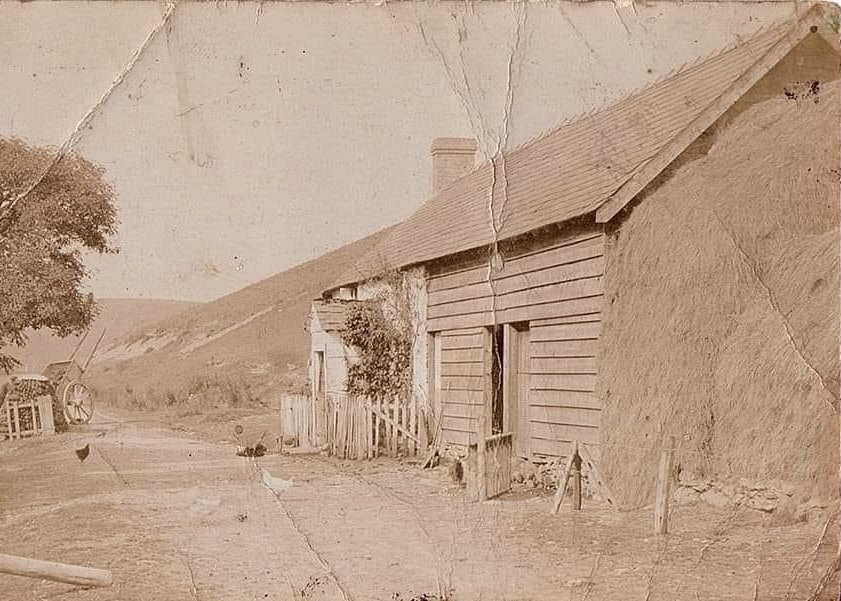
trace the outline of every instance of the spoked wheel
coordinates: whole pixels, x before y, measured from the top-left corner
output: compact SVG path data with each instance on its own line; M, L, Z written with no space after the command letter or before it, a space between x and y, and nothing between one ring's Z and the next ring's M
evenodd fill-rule
M68 421L72 424L84 424L89 422L93 414L93 400L90 391L87 386L80 382L73 381L66 388L63 395L64 411Z

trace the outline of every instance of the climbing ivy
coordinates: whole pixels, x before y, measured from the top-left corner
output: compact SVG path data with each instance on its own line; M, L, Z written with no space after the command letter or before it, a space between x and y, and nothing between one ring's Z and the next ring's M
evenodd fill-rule
M342 338L344 343L356 350L359 358L348 367L347 388L350 393L378 397L388 397L405 394L409 388L411 376L411 355L412 343L411 304L401 280L392 277L385 280L384 290L373 298L352 305L347 312Z

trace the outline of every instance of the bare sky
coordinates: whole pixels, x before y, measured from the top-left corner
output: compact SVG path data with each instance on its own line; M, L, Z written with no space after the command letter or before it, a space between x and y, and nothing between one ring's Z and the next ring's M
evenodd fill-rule
M188 3L178 5L168 25L156 36L84 132L77 150L104 167L119 196L120 256L90 259L94 274L89 286L98 296L210 300L404 219L428 197L431 182L429 144L437 136L476 136L484 153L525 142L575 114L591 110L792 13L792 3L649 3L645 6L618 3L464 3L364 5L269 3ZM32 143L59 145L104 93L163 16L163 5L151 2L51 3L0 3L0 135L20 137Z

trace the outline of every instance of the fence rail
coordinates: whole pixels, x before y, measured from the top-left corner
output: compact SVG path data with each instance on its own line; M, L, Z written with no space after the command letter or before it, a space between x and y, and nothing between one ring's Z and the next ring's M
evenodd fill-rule
M362 396L330 393L314 400L305 395L283 395L280 402L281 426L284 440L296 446L310 446L326 448L331 455L344 459L370 459L383 454L391 456L416 456L425 451L427 445L426 414L419 405L417 399L385 398L372 399Z

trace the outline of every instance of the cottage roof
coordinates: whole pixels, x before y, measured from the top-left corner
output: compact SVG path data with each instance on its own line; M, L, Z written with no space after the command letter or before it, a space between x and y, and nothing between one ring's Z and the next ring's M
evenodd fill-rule
M319 324L324 331L343 331L345 328L345 321L347 310L351 304L359 302L350 300L333 300L327 301L317 300L313 302L313 312Z
M808 24L815 20L815 9L795 19L766 29L735 46L688 65L669 76L598 111L573 118L540 137L481 165L430 199L342 277L333 287L368 279L388 269L401 268L477 248L602 209L598 221L608 221L679 154L809 33Z

